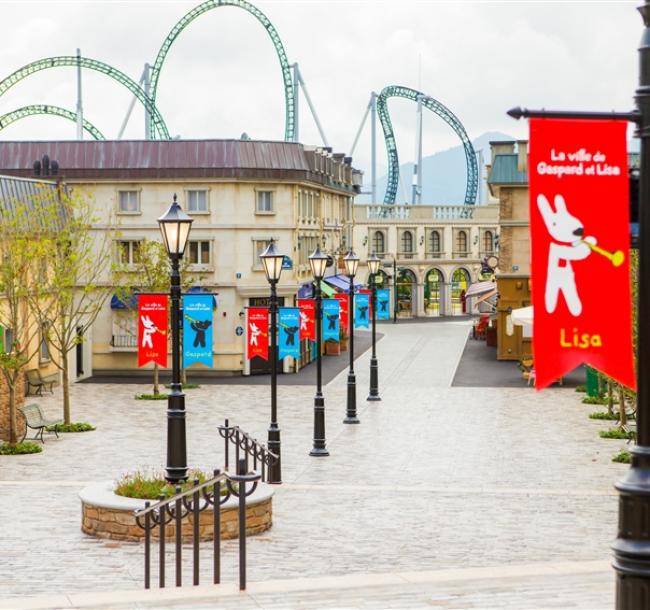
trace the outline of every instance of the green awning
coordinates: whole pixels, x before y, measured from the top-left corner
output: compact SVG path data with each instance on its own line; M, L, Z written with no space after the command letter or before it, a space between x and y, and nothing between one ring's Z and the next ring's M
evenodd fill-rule
M320 284L322 293L329 297L335 297L333 296L338 292L334 289L328 284L322 281L321 282Z

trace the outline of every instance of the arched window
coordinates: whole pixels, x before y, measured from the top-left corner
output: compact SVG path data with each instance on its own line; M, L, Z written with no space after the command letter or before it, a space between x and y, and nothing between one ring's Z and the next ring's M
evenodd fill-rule
M461 257L467 257L467 232L463 230L459 230L457 234L456 239L456 256Z
M441 241L440 232L436 230L431 230L429 237L429 253L432 255L439 255L441 251Z
M441 273L436 269L432 269L425 275L424 292L424 303L425 315L430 316L437 316L441 315L441 299L442 277Z
M492 253L494 248L494 239L492 231L488 230L484 232L483 239L483 249L484 253Z
M402 232L401 241L401 248L404 258L412 258L413 246L413 235L411 231L406 230Z
M375 231L372 241L372 247L375 254L379 257L383 257L385 250L385 237L383 231Z

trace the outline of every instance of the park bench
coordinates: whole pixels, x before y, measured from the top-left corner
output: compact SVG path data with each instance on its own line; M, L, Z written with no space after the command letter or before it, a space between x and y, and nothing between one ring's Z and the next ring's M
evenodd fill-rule
M36 388L35 395L42 395L43 388L44 388L53 394L53 388L54 380L50 380L43 378L39 370L40 369L31 369L26 371L27 391L27 395L30 395L30 391L32 387Z
M21 442L25 440L29 428L39 431L35 435L34 440L40 439L42 443L44 443L43 434L47 428L52 427L58 439L58 433L57 429L58 425L63 423L63 420L53 420L45 419L39 405L35 404L30 404L19 408L25 419L26 425L25 433Z
M632 438L628 439L628 444L634 440L636 440L637 428L636 422L633 423L629 422L622 427L623 431L627 432L632 434Z

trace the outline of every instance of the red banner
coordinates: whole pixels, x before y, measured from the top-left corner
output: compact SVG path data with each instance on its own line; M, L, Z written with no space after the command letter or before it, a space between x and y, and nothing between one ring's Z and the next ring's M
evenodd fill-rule
M300 320L300 340L309 339L313 341L316 341L315 324L315 299L298 299L297 302L299 308Z
M625 122L574 120L532 119L530 123L530 145L529 174L533 309L533 336L536 388L541 389L582 363L587 363L630 388L635 388L631 319L629 219L629 196Z
M339 319L341 327L345 330L346 333L349 333L349 295L346 293L336 293L335 297L339 302Z
M168 326L168 295L138 295L138 366L143 366L150 362L156 363L163 367L167 367L168 338L167 334Z
M269 344L268 340L269 324L269 313L268 308L247 308L247 352L246 356L249 361L256 355L268 361L269 353Z
M359 294L367 294L369 295L368 300L369 307L368 311L368 315L369 319L372 319L372 290L369 288L361 288L357 290L358 295Z

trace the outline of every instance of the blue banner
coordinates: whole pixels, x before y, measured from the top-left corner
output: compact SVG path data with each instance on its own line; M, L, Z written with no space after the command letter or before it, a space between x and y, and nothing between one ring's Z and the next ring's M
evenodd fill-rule
M322 302L322 313L323 325L322 329L323 337L323 341L330 339L337 341L339 341L339 302L335 299L324 299Z
M288 356L295 358L300 358L300 335L299 337L300 323L299 308L295 307L283 307L279 309L278 324L279 331L278 335L279 351L279 358L282 359Z
M376 289L376 302L377 306L376 319L379 320L386 320L390 319L390 289Z
M354 321L354 328L369 328L369 295L366 293L355 294L354 306L355 310Z
M201 294L183 296L183 367L186 368L195 363L201 363L211 368L213 364L213 305L214 299L213 295Z

